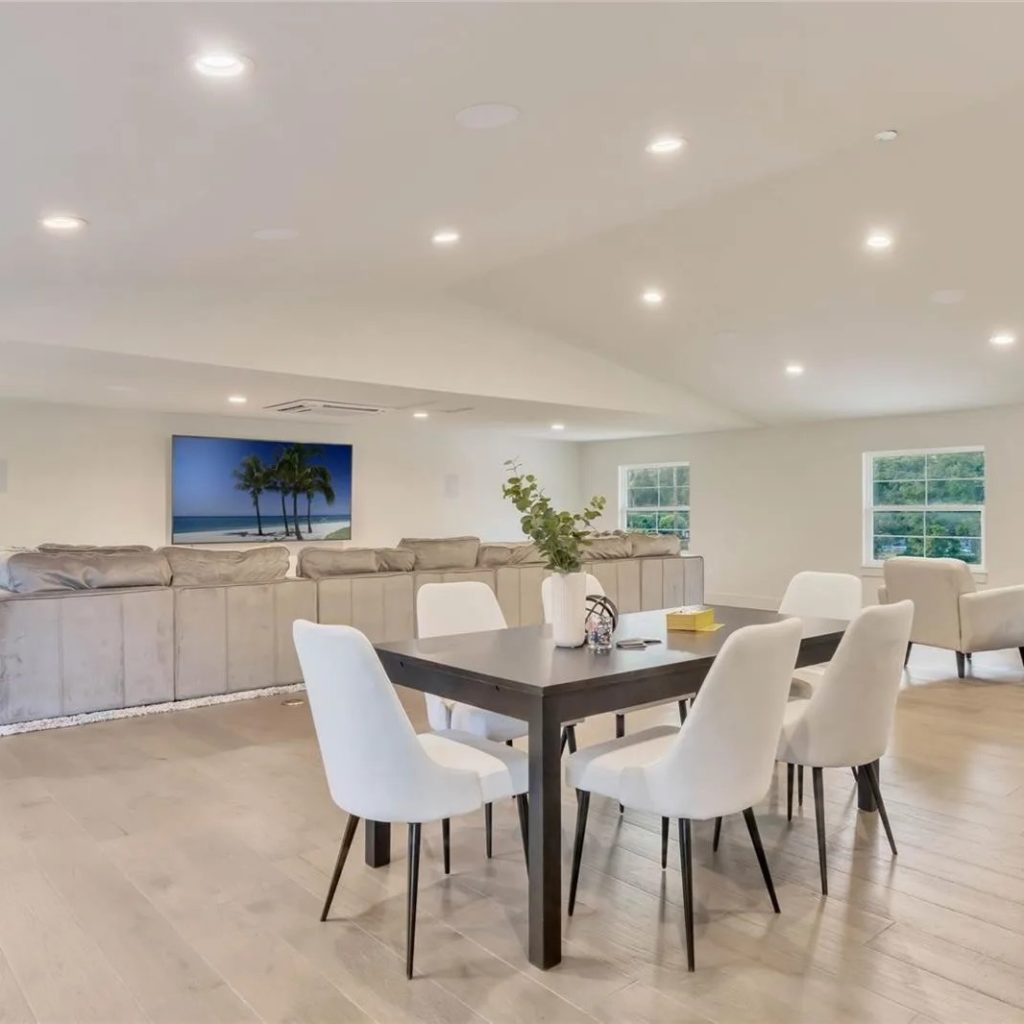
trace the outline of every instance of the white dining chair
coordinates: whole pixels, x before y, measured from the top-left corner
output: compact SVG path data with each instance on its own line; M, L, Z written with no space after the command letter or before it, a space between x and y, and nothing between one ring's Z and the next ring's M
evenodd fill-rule
M810 699L788 702L778 744L777 759L787 764L787 818L792 819L793 767L811 766L814 797L822 893L827 894L823 769L830 767L851 768L866 775L893 855L897 851L874 765L887 749L914 611L913 602L907 600L891 605L872 606L861 611L849 626Z
M349 815L320 919L326 920L360 820L408 823L408 869L406 975L412 977L414 955L421 824L475 811L487 802L515 796L520 805L520 821L525 824L529 765L525 753L457 731L416 734L369 640L355 628L296 620L293 634L331 797Z
M506 629L507 624L495 594L487 584L477 581L458 581L445 583L428 583L420 587L417 596L417 621L419 638L428 638ZM428 722L436 732L451 729L509 745L515 740L527 736L529 727L525 721L495 712L430 694L425 694ZM487 858L493 857L493 807L489 801L485 806L485 848ZM562 748L576 749L575 721L562 727Z
M829 618L849 622L859 613L863 605L862 584L857 576L845 573L812 571L802 571L793 576L788 585L778 609L781 614L803 617ZM795 670L790 696L798 699L808 697L820 680L825 668L824 664L802 666ZM803 771L801 767L798 771L798 804L803 806Z
M678 820L688 969L694 970L691 822L742 812L774 911L780 911L752 807L764 798L770 786L779 731L802 633L800 621L789 619L777 623L745 627L728 636L705 679L682 726L658 726L581 750L567 760L567 783L577 790L578 808L568 908L570 917L574 912L591 793L606 796L630 808ZM667 832L663 830L663 869Z

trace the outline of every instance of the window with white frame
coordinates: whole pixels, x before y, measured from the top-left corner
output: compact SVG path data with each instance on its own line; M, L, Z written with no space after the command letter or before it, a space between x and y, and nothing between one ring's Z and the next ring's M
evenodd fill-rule
M688 547L690 528L689 464L685 463L664 463L620 467L620 527L632 531L678 535L684 548Z
M984 558L985 453L982 447L865 453L865 559L867 564L878 564L893 556L955 557L980 568Z

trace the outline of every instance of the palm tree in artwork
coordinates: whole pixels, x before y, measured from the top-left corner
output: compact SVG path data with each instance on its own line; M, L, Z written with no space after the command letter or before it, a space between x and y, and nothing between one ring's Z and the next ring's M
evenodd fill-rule
M291 496L292 500L291 518L295 539L302 540L298 505L299 495L307 492L306 478L311 468L309 458L320 451L316 445L291 444L281 454L276 464L275 469L282 492ZM289 529L286 523L286 535Z
M248 493L252 499L257 519L258 535L263 536L261 513L259 499L264 490L269 490L269 469L257 455L247 455L233 472L236 489Z
M322 465L315 465L307 468L304 478L305 495L307 500L307 534L312 534L311 513L312 502L317 494L322 495L328 505L333 504L335 497L330 473L327 467Z

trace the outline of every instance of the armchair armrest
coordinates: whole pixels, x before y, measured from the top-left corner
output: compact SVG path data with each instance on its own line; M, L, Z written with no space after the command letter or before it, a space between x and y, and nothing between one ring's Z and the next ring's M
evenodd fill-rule
M1024 646L1024 584L962 594L959 598L960 606L962 649L966 652L993 650Z

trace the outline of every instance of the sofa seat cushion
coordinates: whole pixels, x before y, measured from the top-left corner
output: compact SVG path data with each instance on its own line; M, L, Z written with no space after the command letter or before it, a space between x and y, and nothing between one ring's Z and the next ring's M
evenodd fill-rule
M379 548L375 550L378 563L378 569L383 572L412 572L415 568L415 554L412 550L404 548Z
M237 583L269 583L286 578L289 565L289 551L282 544L251 549L228 551L216 551L183 547L165 547L158 553L165 556L171 567L173 586L215 586Z
M415 567L417 571L444 569L471 569L476 567L480 541L478 537L465 536L445 538L402 538L397 547L413 551L415 558Z
M671 534L657 535L638 533L629 533L627 537L633 557L641 557L672 556L679 555L681 551L681 541L679 537Z
M297 571L299 576L317 580L334 576L375 573L379 571L380 567L377 551L370 549L345 549L322 547L304 547L298 555Z
M167 586L171 581L171 570L166 558L156 552L97 553L91 552L38 551L13 554L7 564L11 591L22 594L56 591Z

